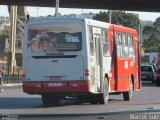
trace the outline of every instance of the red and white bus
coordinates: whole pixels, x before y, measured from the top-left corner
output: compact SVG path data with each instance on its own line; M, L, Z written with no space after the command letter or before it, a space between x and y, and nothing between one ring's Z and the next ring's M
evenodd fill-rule
M36 19L28 20L25 25L25 29L23 61L23 65L25 72L25 79L23 82L23 91L29 94L38 94L42 96L42 100L45 105L51 104L55 104L59 103L60 99L67 96L72 97L76 97L79 99L88 98L91 104L106 104L108 100L108 95L113 94L122 93L125 100L130 100L132 96L133 91L137 91L141 89L140 70L140 47L138 39L137 31L133 29L125 27L98 21L86 19L68 18L45 18L41 19Z

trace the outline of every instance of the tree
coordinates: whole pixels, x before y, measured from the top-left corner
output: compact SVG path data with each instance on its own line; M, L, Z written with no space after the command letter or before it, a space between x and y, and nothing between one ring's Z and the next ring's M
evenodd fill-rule
M156 52L160 51L160 35L159 37L160 33L160 17L158 17L153 24L153 27L149 28L147 34L148 32L148 36L150 36L146 39L144 39L143 45L145 49L145 52Z
M10 32L9 28L5 29L0 32L0 39L7 38L9 38L9 30Z
M146 53L147 52L148 52L150 48L148 47L150 43L149 39L148 39L152 31L153 27L151 26L144 26L143 32L142 35L143 36L142 43L142 47Z
M115 10L113 11L112 12L112 24L122 25L126 27L128 27L136 29L138 32L140 21L140 20L137 15L136 15L132 13L128 13L124 11ZM93 19L105 22L109 22L109 17L110 11L104 12L106 11L100 11Z
M153 27L151 26L145 26L143 30L143 34L150 34L151 31Z
M6 38L9 39L9 33L10 33L8 28L3 30L0 32L0 58L3 58L4 56L5 42Z

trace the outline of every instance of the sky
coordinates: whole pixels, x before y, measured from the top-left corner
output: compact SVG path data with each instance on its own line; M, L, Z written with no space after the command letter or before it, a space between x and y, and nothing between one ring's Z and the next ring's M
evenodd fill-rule
M37 17L37 15L40 16L54 15L55 13L55 8L38 7L27 7L27 10L30 16ZM156 18L160 17L160 13L156 12L158 13L152 12L131 12L134 13L139 14L139 18L142 20L148 21L152 21L154 22ZM80 14L82 13L82 9L73 9L63 8L59 8L59 13L63 14L61 15L68 14ZM0 16L9 16L7 9L7 7L3 5L0 5ZM99 13L99 11L105 11L103 10L83 9L83 13L87 13L91 12L95 13ZM129 10L128 12L130 12Z

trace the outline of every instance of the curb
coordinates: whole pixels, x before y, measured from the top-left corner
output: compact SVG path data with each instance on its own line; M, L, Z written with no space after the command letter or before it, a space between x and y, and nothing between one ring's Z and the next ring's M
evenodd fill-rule
M22 83L13 83L9 84L5 83L2 85L5 87L13 87L22 86Z

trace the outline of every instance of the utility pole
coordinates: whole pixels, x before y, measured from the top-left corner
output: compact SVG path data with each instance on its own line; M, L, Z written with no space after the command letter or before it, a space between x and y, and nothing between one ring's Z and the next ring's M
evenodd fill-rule
M11 26L10 36L9 39L9 45L8 60L8 66L12 68L16 66L16 62L15 53L16 52L15 49L16 36L16 32L17 18L17 6L11 6L10 11Z
M55 12L56 18L58 18L58 14L59 4L59 0L56 0L56 5Z
M83 15L83 9L82 7L82 11L81 18L85 17Z
M143 31L144 27L143 24L142 26L140 22L139 27L139 35L140 47L140 52L142 57L142 51L143 53L142 48L143 36Z
M37 10L37 19L39 15L38 14L39 11L38 10L41 8L38 7L36 8Z
M109 23L112 23L112 10L110 10L109 13Z

